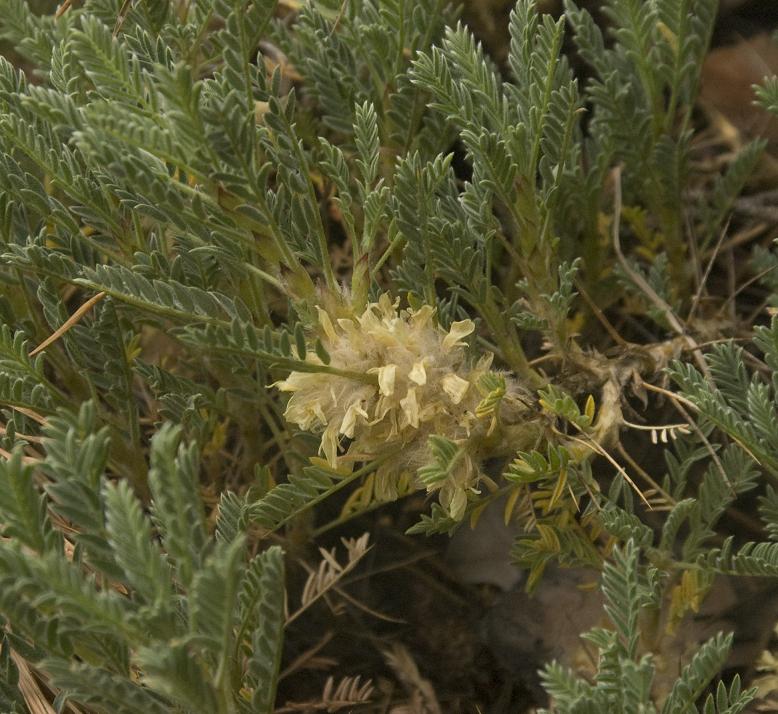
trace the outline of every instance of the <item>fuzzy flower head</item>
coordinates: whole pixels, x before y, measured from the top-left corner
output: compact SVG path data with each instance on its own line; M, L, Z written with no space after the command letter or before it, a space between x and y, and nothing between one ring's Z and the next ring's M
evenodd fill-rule
M343 437L350 439L349 458L364 460L391 445L402 447L401 454L379 472L385 480L400 471L419 466L425 461L427 439L432 434L443 434L452 439L465 439L476 419L475 410L480 398L475 381L488 370L491 356L484 358L473 368L468 367L464 339L475 330L472 320L453 322L447 331L436 324L432 306L402 310L386 295L382 295L377 303L371 303L361 315L333 320L326 311L319 309L321 341L330 356L329 372L294 372L275 386L291 395L285 413L286 419L303 429L322 434L321 450L332 467L337 466L339 446ZM319 357L309 352L307 362L321 365Z

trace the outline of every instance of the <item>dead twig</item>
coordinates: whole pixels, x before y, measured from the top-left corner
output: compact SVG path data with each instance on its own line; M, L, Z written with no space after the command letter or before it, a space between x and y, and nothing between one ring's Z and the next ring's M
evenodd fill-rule
M325 633L315 644L293 660L279 675L279 681L289 676L304 667L308 663L331 641L334 636L334 632L330 630Z
M623 270L663 315L672 329L685 340L691 349L695 361L706 378L712 382L710 371L702 353L693 337L687 333L686 329L667 302L661 298L646 280L630 266L622 251L620 241L620 220L622 199L621 194L621 168L616 166L613 170L614 186L614 199L613 244L615 252Z
M663 394L668 397L673 405L700 439L706 447L720 474L734 496L735 491L727 475L722 463L710 442L693 419L683 407L682 402L696 411L700 411L694 403L687 399L668 390L645 383L644 386L653 391ZM757 463L760 463L757 457L739 440L735 439L736 443L742 447Z

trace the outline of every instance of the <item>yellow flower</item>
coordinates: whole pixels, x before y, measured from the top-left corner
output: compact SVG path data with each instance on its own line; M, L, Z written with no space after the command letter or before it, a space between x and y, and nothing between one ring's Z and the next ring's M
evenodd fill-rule
M427 440L431 434L439 434L453 440L466 440L478 418L475 410L481 398L475 383L490 368L491 356L484 357L473 367L469 366L464 339L476 329L472 320L455 321L447 331L434 322L434 309L424 305L418 310L402 309L385 294L375 303L370 303L362 314L333 320L326 311L319 309L320 340L330 356L329 366L334 371L365 375L363 380L325 372L294 372L275 386L291 394L284 417L302 429L322 434L320 449L332 467L337 467L340 440L351 439L347 457L364 461L389 447L402 447L376 474L376 491L391 499L401 474L418 469L428 457ZM444 500L457 513L464 513L464 491L477 481L477 468L469 468L457 473L451 484L439 484ZM322 364L318 357L311 352L306 360L313 365Z

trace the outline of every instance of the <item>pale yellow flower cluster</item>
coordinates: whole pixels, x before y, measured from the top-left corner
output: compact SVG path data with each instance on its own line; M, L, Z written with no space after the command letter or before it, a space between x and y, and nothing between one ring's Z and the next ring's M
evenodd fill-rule
M428 458L427 439L432 434L441 434L452 440L466 439L478 418L474 413L480 399L475 381L489 369L491 356L484 358L473 368L467 366L464 338L475 330L472 320L453 322L448 332L435 324L433 307L424 306L417 310L399 308L384 294L377 303L371 303L361 315L333 320L326 311L319 309L321 340L330 357L330 367L338 371L365 376L362 380L338 374L314 372L292 372L288 378L275 384L280 390L292 393L285 412L286 419L305 430L322 433L321 450L331 466L337 467L340 443L343 437L351 439L347 457L353 460L366 460L393 446L402 448L377 473L379 497L392 498L399 476L424 464ZM455 493L473 486L478 472L468 457L447 481L433 487L441 489L441 500L446 508L452 500L462 503L462 493L455 499ZM309 352L307 362L321 364L319 357Z

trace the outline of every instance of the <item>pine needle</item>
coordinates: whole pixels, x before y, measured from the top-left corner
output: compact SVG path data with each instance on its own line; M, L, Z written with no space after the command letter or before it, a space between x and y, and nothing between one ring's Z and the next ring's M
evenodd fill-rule
M69 318L51 335L29 353L30 357L34 356L55 342L59 339L76 324L80 321L85 314L96 304L105 297L108 293L100 291L78 308L74 314Z

